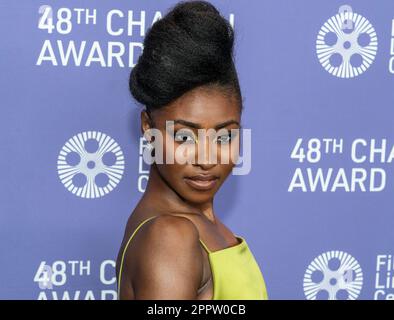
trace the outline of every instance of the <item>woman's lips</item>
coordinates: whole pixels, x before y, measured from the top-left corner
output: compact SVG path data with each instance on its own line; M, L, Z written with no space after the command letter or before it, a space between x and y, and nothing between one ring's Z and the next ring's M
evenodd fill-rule
M218 178L213 176L207 177L201 176L203 177L196 177L184 178L184 179L187 184L195 189L200 190L208 190L213 188L216 184L218 180Z

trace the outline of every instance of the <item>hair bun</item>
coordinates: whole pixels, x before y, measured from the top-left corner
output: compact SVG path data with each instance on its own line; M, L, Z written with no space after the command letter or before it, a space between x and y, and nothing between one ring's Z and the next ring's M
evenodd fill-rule
M236 77L233 59L234 31L228 21L222 17L217 9L211 4L205 1L182 1L173 7L166 15L151 26L144 40L144 49L130 75L129 87L134 98L139 102L149 108L158 108L167 104L189 90L201 85L212 83L226 83L233 81Z

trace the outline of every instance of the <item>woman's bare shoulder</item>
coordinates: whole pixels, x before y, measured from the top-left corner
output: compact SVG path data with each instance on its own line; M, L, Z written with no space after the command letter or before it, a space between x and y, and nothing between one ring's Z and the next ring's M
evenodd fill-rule
M133 250L126 258L136 298L151 299L159 298L168 299L179 298L183 299L194 298L197 293L202 278L203 264L203 258L199 242L199 234L198 230L192 221L185 217L176 215L166 214L162 214L147 221L143 228L139 230L133 239Z

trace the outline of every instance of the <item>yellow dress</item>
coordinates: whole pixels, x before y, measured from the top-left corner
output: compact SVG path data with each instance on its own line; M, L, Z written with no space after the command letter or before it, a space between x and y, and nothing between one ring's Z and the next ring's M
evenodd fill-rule
M208 254L213 280L213 296L212 300L267 300L268 298L265 282L259 267L246 241L243 237L236 235L236 238L240 241L237 245L214 251L210 251L204 242L200 238L200 242ZM126 250L133 237L142 225L156 216L153 216L146 219L139 224L130 237L123 251L119 273L118 290L118 298L119 298L121 278L123 262Z

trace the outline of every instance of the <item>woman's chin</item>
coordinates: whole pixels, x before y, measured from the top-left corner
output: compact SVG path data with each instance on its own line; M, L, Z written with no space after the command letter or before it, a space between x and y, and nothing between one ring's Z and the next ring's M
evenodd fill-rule
M182 192L183 196L183 197L187 202L197 204L201 204L209 202L213 200L215 193L214 194L211 190L210 192L194 191L185 192L185 190Z

